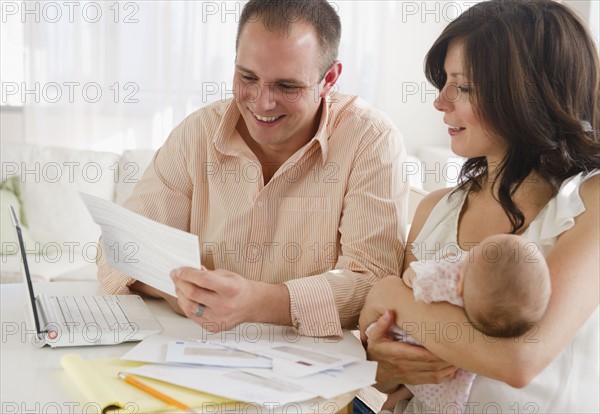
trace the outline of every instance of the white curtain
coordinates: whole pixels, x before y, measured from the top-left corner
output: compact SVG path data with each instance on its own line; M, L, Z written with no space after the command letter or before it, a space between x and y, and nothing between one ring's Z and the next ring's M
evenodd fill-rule
M133 2L85 2L75 9L70 20L64 7L62 19L55 23L50 22L58 16L40 8L40 23L32 19L25 20L25 84L29 91L24 96L25 142L118 151L128 148L156 148L164 141L170 130L188 114L209 102L219 99L225 82L230 82L235 53L235 35L237 14L220 16L213 7L216 2L170 1L137 1ZM239 4L227 4L232 11L241 10Z
M93 1L75 2L72 11L65 6L66 2L30 2L38 5L39 22L31 14L19 16L24 20L25 50L24 117L25 141L31 143L116 151L132 148L158 148L176 124L193 111L213 101L231 96L231 83L235 54L235 36L240 13L244 2L230 1ZM457 2L370 1L332 1L342 20L342 41L339 56L345 66L339 84L339 91L358 94L390 115L404 133L409 151L421 145L443 142L445 133L439 116L432 107L436 91L427 85L422 71L423 59L429 46L447 23L466 5L456 7Z

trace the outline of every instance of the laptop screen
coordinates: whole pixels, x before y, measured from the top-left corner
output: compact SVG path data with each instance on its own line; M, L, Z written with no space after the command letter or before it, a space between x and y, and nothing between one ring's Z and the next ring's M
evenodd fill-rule
M14 225L16 229L20 250L24 268L26 282L27 284L29 297L32 307L36 330L39 338L44 336L43 334L48 332L47 330L41 331L40 325L33 286L29 270L25 247L22 235L21 226L13 206L9 205L10 214Z

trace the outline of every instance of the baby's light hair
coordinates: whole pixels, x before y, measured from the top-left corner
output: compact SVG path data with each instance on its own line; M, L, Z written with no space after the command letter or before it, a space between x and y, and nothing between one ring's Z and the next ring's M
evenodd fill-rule
M505 234L488 237L474 250L474 254L469 257L464 276L464 303L467 316L475 328L489 336L496 337L518 337L526 332L543 317L548 305L551 291L549 270L545 260L537 245L519 236Z

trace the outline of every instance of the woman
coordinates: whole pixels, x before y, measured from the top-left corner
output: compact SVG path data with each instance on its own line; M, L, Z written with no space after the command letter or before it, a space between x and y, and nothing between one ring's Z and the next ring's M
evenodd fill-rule
M367 342L368 357L379 362L377 387L384 392L394 392L403 383L440 382L452 377L457 367L477 373L465 412L578 412L598 412L599 344L599 321L598 317L600 266L600 72L597 49L581 22L568 8L552 0L482 2L462 14L445 29L426 56L426 76L441 92L434 106L444 114L444 122L448 124L452 151L468 159L461 172L461 182L455 189L432 192L420 203L412 226L403 268L411 261L440 258L450 250L463 254L486 237L498 233L521 234L535 243L545 256L551 273L552 293L547 312L539 324L520 337L492 340L471 327L461 308L445 303L426 304L414 301L412 291L397 277L386 277L371 290L361 316L361 333L371 322L378 321ZM385 333L395 321L426 349L391 341ZM407 410L445 412L444 407L425 407L413 398Z

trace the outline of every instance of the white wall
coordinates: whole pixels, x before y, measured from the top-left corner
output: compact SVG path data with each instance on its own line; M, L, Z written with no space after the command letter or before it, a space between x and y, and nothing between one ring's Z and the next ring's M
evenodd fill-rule
M594 1L590 3L590 21L589 23L596 40L596 43L600 50L600 1Z
M382 68L384 72L379 78L381 90L386 92L381 98L379 105L396 123L404 135L407 149L410 154L418 155L420 148L434 146L447 146L449 137L447 133L447 128L442 122L443 115L432 106L439 92L427 82L424 73L424 59L429 48L452 18L451 9L446 6L452 2L438 2L438 11L434 8L427 9L422 6L425 2L411 2L418 5L418 9L405 7L398 10L397 21L394 32L388 37L386 50L389 51Z
M366 9L375 7L384 11L381 21L377 22L372 26L357 27L344 21L344 10L349 2L341 2L340 13L342 17L343 31L340 52L340 59L345 65L345 70L339 82L340 90L346 93L357 93L389 115L403 133L409 154L418 155L420 147L447 145L447 133L442 121L442 116L432 107L437 94L436 89L427 83L423 70L425 56L430 46L448 23L454 18L456 13L465 10L467 6L451 1L420 2L414 1L360 1L356 2ZM377 54L374 46L371 54L368 46L362 56L356 56L354 45L367 41L375 42L384 53ZM360 82L356 76L366 78ZM377 71L372 70L376 65Z
M3 107L0 110L0 141L4 143L10 142L15 143L24 142L24 124L23 113L21 109L14 110Z
M600 0L564 0L561 2L572 8L589 26L593 36L594 36L597 45L600 45Z

